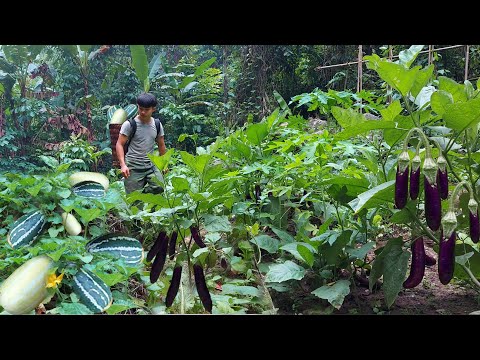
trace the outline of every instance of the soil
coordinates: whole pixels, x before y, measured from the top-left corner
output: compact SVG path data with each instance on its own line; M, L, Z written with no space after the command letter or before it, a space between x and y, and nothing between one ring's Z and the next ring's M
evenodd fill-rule
M368 278L356 278L355 285L350 287L351 293L346 296L340 309L335 309L325 301L317 298L305 292L302 299L290 299L279 293L273 291L272 297L279 314L293 314L316 315L322 314L343 315L468 315L474 312L480 313L480 294L467 284L454 278L448 285L441 284L438 277L437 264L430 266L426 266L424 278L418 286L412 289L402 289L391 307L387 308L382 290L375 287L371 293L368 288ZM437 255L432 248L433 244L432 240L424 239L426 252L437 259ZM378 246L384 245L377 241ZM373 251L368 255L373 257Z

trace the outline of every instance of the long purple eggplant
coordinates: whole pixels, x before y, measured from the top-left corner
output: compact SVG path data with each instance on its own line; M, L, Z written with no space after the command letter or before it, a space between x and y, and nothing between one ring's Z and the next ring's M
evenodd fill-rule
M167 235L165 231L161 231L157 237L156 241L150 249L147 255L146 259L149 263L153 259L162 247L164 242L168 242L168 240Z
M439 229L441 222L441 201L439 192L436 184L431 185L426 176L424 178L425 204L425 215L427 224L432 231L435 231Z
M474 243L478 243L478 242L480 238L480 227L478 209L477 211L474 215L470 210L470 235L471 239Z
M176 266L175 266L168 290L166 295L165 304L166 307L170 307L172 305L178 291L180 283L181 277L182 267L178 265Z
M395 205L397 209L401 209L405 207L408 199L408 180L409 176L408 169L401 173L398 167L397 168L396 178L395 185Z
M425 253L425 265L428 266L432 266L436 264L437 262L437 260L432 256L427 253Z
M437 183L438 189L440 196L441 199L447 199L448 195L448 174L446 168L444 172L442 172L439 168L437 175Z
M441 199L447 199L448 195L448 174L446 166L447 164L446 159L441 155L440 155L437 160L438 167L437 176L437 183L438 189Z
M413 200L417 199L418 195L419 195L420 181L420 168L416 169L418 170L413 170L413 166L410 173L410 198Z
M176 246L176 242L178 234L177 231L173 231L170 239L168 251L169 259L172 260L173 260L175 254Z
M196 286L197 292L204 307L208 312L212 313L212 300L209 292L207 287L202 266L198 264L194 264L193 266L195 282Z
M450 235L448 239L444 238L443 230L442 228L441 236L441 240L439 245L438 266L438 273L440 281L443 285L447 285L453 277L455 262L455 253L456 231L453 231Z
M412 256L410 272L408 278L404 281L403 286L405 288L411 288L415 287L420 284L424 276L425 270L425 264L426 258L423 238L421 236L412 242L411 247Z
M196 244L201 248L207 247L206 246L202 239L197 227L195 225L191 225L190 228L192 237Z

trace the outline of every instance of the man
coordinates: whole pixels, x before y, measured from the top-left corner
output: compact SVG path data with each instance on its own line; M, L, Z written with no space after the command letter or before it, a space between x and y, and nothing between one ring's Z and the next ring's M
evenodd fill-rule
M122 125L116 145L116 150L122 174L125 178L124 182L126 193L128 194L136 190L143 189L144 192L148 192L156 194L161 193L164 189L153 179L156 178L163 182L163 177L157 166L156 168L146 154L153 154L155 143L157 143L160 155L164 155L166 151L164 140L164 131L161 122L157 135L157 127L154 119L152 115L156 109L157 101L154 95L150 93L142 93L137 97L138 115L134 118L136 125L136 130L129 144L127 154L124 153L124 147L132 131L132 127L129 121L125 121Z

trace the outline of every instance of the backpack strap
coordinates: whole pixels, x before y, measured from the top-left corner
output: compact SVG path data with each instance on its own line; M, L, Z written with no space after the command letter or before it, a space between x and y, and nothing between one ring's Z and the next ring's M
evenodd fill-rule
M157 138L160 131L160 125L161 127L160 119L156 118L154 118L156 128L157 132L157 136L156 136Z
M129 145L131 141L131 140L135 134L137 127L137 126L136 122L134 118L131 118L127 120L129 122L132 129L127 141L124 147L124 154L126 154L128 150Z

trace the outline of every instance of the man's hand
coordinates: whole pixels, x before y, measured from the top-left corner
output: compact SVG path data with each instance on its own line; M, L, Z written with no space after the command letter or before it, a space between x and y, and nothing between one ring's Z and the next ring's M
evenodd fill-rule
M124 165L122 166L121 167L121 172L124 177L127 178L130 176L130 172L129 168L125 165Z

